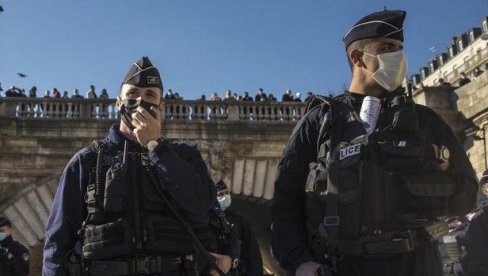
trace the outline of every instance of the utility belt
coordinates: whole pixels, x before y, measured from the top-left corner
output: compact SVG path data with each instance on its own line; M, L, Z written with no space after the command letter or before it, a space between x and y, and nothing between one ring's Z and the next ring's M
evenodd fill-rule
M378 257L387 257L409 252L413 251L415 248L428 245L439 239L448 233L448 227L446 223L442 221L439 221L421 228L401 232L392 234L381 234L364 236L359 238L359 240L340 240L337 245L339 252L344 255L353 256Z
M89 275L129 275L148 274L168 272L180 269L188 271L196 271L196 264L193 259L193 255L187 255L182 257L151 256L136 257L123 259L105 260L90 261L88 265Z

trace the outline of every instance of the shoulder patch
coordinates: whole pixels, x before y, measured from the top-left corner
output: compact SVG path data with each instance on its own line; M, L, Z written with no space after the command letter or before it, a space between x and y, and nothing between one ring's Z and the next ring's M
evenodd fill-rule
M22 256L23 260L27 262L28 260L29 262L29 254L27 253L23 253Z

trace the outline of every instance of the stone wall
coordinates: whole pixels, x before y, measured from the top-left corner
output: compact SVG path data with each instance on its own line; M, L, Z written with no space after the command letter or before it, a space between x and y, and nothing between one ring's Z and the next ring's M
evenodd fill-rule
M90 113L92 102L80 104L80 113L69 113L70 108L59 110L65 103L58 103L54 113L52 102L48 113L44 102L43 109L26 110L22 108L27 106L28 102L9 103L10 107L6 108L0 101L0 127L0 214L13 219L15 228L14 237L31 248L31 275L40 275L44 228L60 174L72 155L95 139L103 138L112 124L117 122L118 115L105 116L101 113ZM271 199L274 191L274 180L277 164L303 105L295 103L287 106L254 104L233 107L233 111L224 107L213 110L208 107L202 112L197 113L199 118L192 117L193 113L187 113L196 102L184 103L179 102L173 105L173 111L165 113L162 125L162 134L170 140L187 141L197 144L214 180L224 179L231 188L235 198L235 206L241 202L248 207L249 215L256 228L258 239L266 245L262 246L264 257L275 270L267 249L269 242L269 206L266 202ZM40 103L30 102L31 106L41 107ZM264 213L268 216L255 216Z
M487 164L487 158L486 154L487 150L487 143L486 139L488 132L488 72L485 71L484 73L477 77L472 79L470 83L456 89L455 92L458 98L456 107L458 111L462 113L465 120L466 141L464 145L471 162L472 163L478 177L480 177L484 171L488 169Z
M48 210L57 184L51 178L59 175L71 156L94 139L100 139L105 136L109 127L120 118L113 108L113 102L87 100L87 102L56 101L51 103L40 100L34 101L26 99L0 99L0 214L8 213L18 218L20 229L30 233L22 235L18 230L13 234L31 247L32 275L39 275L39 271L42 249L42 237L39 232L45 223L45 212L40 216L25 209L37 209L27 199L40 197ZM236 197L236 203L245 209L257 226L258 239L267 244L269 240L269 206L266 202L271 199L274 191L273 183L277 165L295 123L303 113L304 104L271 104L253 103L239 104L209 103L197 101L167 103L161 132L169 139L196 142L214 180L225 179ZM414 101L432 107L453 129L465 148L478 176L487 168L486 148L488 93L488 71L461 88L451 86L427 87L414 93ZM51 188L40 189L41 182L48 178ZM35 224L29 223L33 217L39 219ZM265 214L265 220L256 214ZM268 255L264 258L271 263ZM24 190L27 194L19 195Z

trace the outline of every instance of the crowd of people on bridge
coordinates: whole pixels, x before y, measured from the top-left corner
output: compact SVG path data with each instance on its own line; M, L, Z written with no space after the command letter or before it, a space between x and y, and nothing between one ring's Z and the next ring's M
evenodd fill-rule
M66 90L61 93L57 88L53 88L51 93L51 90L45 90L44 94L41 98L51 98L74 99L79 99L83 98L90 99L98 99L96 98L105 99L109 99L109 94L105 88L100 91L100 95L98 97L94 85L91 85L86 93L86 97L80 94L78 89L74 89L71 96L70 96ZM16 87L15 85L11 85L9 89L5 91L5 97L21 97L38 98L38 90L36 86L32 86L28 92L23 88ZM2 97L3 90L0 82L0 97Z
M107 89L103 88L98 96L94 85L91 84L84 97L77 89L73 89L71 96L65 89L62 94L56 87L51 90L45 90L43 96L38 96L38 90L36 86L32 86L27 93L24 88L15 87L15 85L11 85L9 89L5 91L5 97L47 98L74 99L106 99L110 98ZM244 91L241 96L237 93L233 93L230 89L225 92L225 95L222 99L217 92L212 92L209 99L204 93L198 100L202 100L232 102L240 101L245 102L278 102L278 99L271 93L266 94L263 88L259 88L255 96L254 97L250 96L248 91ZM314 94L313 92L309 91L303 100L300 92L296 92L294 96L290 89L287 89L283 94L281 100L283 102L307 102ZM169 88L164 96L164 100L183 100L183 98L178 92L174 92ZM0 97L2 97L3 90L0 82Z
M211 94L210 101L218 101L233 102L237 101L248 102L277 102L278 100L272 93L266 94L263 88L259 88L254 98L250 96L248 91L244 91L242 96L237 93L232 93L232 90L227 90L223 98L220 97L216 91ZM297 92L294 97L291 90L287 89L282 97L282 102L302 102L301 93ZM303 100L306 102L315 94L312 92L308 92L306 98ZM201 100L206 100L206 96L202 94Z

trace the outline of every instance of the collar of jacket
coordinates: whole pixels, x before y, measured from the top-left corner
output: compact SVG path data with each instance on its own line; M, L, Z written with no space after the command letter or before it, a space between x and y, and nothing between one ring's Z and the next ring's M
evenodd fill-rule
M144 147L140 145L137 141L135 141L128 139L125 135L120 132L120 126L119 124L115 124L113 125L112 125L107 136L107 139L109 143L110 147L113 147L118 150L123 150L125 141L129 141L129 149L137 151L143 151Z

